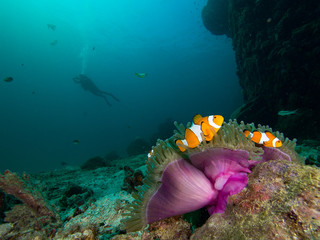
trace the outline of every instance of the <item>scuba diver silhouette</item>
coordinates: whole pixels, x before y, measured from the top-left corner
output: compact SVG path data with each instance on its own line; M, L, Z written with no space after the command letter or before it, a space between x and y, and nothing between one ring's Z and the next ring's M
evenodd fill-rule
M83 74L79 74L79 75L73 78L74 82L81 85L81 86L84 90L88 91L97 96L104 98L104 99L109 106L112 106L109 101L108 102L107 96L110 96L115 100L119 102L120 100L116 98L113 94L100 90L94 83L92 80L85 75Z

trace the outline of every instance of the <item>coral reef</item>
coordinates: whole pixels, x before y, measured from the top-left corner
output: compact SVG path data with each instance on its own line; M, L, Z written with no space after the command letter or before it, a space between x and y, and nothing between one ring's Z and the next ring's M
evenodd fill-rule
M141 185L143 184L142 182L144 177L142 171L140 170L135 171L130 168L131 167L125 166L124 168L125 174L125 178L121 190L124 190L128 192L128 193L132 193L134 190L135 192L137 191L136 187Z
M14 196L10 194L7 194L1 191L0 192L0 224L4 222L5 215L5 211L6 212L12 209L15 205L20 204L22 204L22 202Z
M96 240L98 236L99 229L98 224L90 223L84 225L76 224L75 224L68 228L67 231L59 230L55 236L55 239L59 239L59 238L67 240L73 240L77 239L84 240Z
M107 167L111 167L116 165L116 160L120 159L120 157L116 151L111 151L107 153L104 158L97 156L91 158L84 162L80 167L81 169L86 170L93 170L98 168Z
M146 186L132 188L132 194L121 190L125 178L129 176L133 181L135 173L146 175L146 167L142 165L146 160L146 154L114 161L110 166L84 171L77 167L72 167L26 176L19 177L15 174L7 172L17 189L25 187L23 192L31 194L36 200L40 190L47 206L56 210L61 217L63 224L47 223L47 216L41 217L32 209L9 195L5 198L14 207L6 213L5 219L8 223L0 224L0 239L7 239L137 239L254 239L256 231L261 231L261 236L270 237L274 240L276 235L290 238L294 234L302 239L319 238L319 169L305 166L299 164L300 158L293 150L295 142L287 140L279 133L274 134L284 141L284 145L279 149L256 147L252 141L243 137L242 132L243 127L254 131L254 125L236 124L232 122L222 127L221 131L222 135L217 135L213 142L205 142L196 149L190 149L178 157L187 157L213 147L218 148L224 145L226 148L243 149L245 145L253 161L258 162L247 176L248 184L240 193L229 196L225 212L213 214L210 218L206 208L181 216L171 217L151 223L141 231L127 233L123 228L122 221L126 223L125 216L132 216L130 204L137 204L137 197ZM166 141L159 141L154 150L154 158L148 160L148 171L160 175L162 170L154 167L160 165L153 160L159 160L167 148L174 149L175 154L180 152L172 144L175 140L171 138ZM303 145L298 146L299 153L307 158L311 156L318 156L317 150L318 142L305 141ZM260 131L271 130L269 127L257 126ZM284 159L275 161L263 161L271 158ZM145 183L151 180L149 175L143 179ZM31 190L35 184L38 191ZM183 128L179 126L180 131L183 132ZM171 155L166 152L166 156ZM71 203L64 206L67 202Z
M116 160L121 158L116 151L112 151L108 152L105 156L106 157L104 157L107 162L112 162L110 161Z
M95 202L89 205L87 209L79 214L70 218L65 222L64 227L58 230L54 238L55 239L88 239L83 236L91 232L96 237L93 239L109 239L113 236L124 232L120 230L120 221L126 205L129 200L131 201L132 197L125 192L118 192L116 193L109 193L104 196L100 198ZM119 183L115 183L120 187L120 181ZM77 235L80 238L76 238Z
M297 151L300 155L304 156L306 160L305 161L306 165L314 165L318 167L320 167L320 141L313 140L307 139L309 140L303 140L301 145L297 146Z
M247 176L251 168L257 164L263 162L276 159L299 162L300 159L294 149L295 145L295 141L291 141L278 132L274 133L283 143L282 148L257 147L252 141L245 137L243 130L248 129L252 130L256 127L252 124L239 124L235 121L230 121L222 126L220 131L215 135L212 141L205 141L197 147L189 150L180 154L174 144L174 138L181 139L185 129L182 125L177 125L180 133L177 132L174 137L164 141L158 141L157 145L153 149L154 153L150 159L147 166L148 172L144 181L144 185L138 188L138 193L133 193L133 196L136 200L127 208L132 214L128 213L129 218L124 221L125 229L129 231L135 231L150 223L173 216L184 214L199 209L203 207L207 207L210 214L219 213L223 213L226 207L228 197L240 192L246 185L248 180ZM258 126L258 130L263 131L267 130L273 132L268 126Z
M320 63L318 59L320 51L319 43L320 39L319 29L320 23L319 2L315 0L304 2L297 0L232 0L228 1L218 0L209 0L203 11L202 16L204 25L215 35L225 34L232 38L232 43L236 55L237 71L243 91L244 103L231 117L248 122L258 122L262 124L269 124L283 132L290 138L297 137L301 139L319 139L320 125L320 106L317 101L320 90ZM289 110L294 114L286 115L277 114L285 110Z
M189 239L192 233L191 228L191 224L185 221L180 217L171 217L151 224L141 232L137 233L130 233L118 235L113 237L112 240L151 240L155 239L168 240L175 239L184 240Z
M3 221L4 215L4 211L6 207L5 194L4 192L0 191L0 225Z
M44 202L49 209L54 209L54 213L60 215L61 220L54 222L52 218L50 220L45 216L39 216L38 213L22 202L6 194L6 201L10 200L6 205L15 205L11 210L6 207L6 213L5 220L7 223L0 224L0 239L99 239L109 239L113 236L124 232L120 228L120 221L126 205L133 200L130 194L120 189L126 176L123 166L128 166L134 172L140 173L145 171L143 165L146 159L146 154L133 157L114 160L110 166L84 171L79 167L70 167L47 172L37 173L30 176L24 175L21 177L8 171L0 180L0 184L7 189L15 189L19 192L17 194L24 193L39 204ZM11 190L10 193L15 193ZM37 190L33 187L36 186Z
M61 208L61 210L65 210L67 209L80 207L88 202L90 197L92 197L94 193L91 189L89 189L76 185L70 185L63 193L62 197L59 201Z
M175 144L175 139L181 139L185 127L177 124L178 130L173 137L163 141L159 140L153 151L152 157L148 159L145 154L113 161L109 166L84 171L79 167L72 167L21 177L8 171L0 178L0 186L9 193L18 196L22 201L1 193L1 200L10 201L4 205L15 205L12 209L6 207L5 223L0 224L0 239L111 239L115 240L126 239L246 239L319 239L320 225L320 172L318 168L302 165L304 159L319 158L318 141L306 141L297 148L302 157L295 152L295 140L291 141L278 132L272 133L284 142L280 148L269 148L257 145L243 134L243 129L265 131L273 131L267 126L230 122L223 125L212 141L205 141L196 148L180 152ZM168 165L180 167L181 174L170 175L170 182L174 183L161 197L164 203L158 211L173 209L173 217L161 216L162 220L149 223L145 213L150 198L157 196L156 189L160 193L161 181L166 182L164 175L175 169ZM198 195L200 189L205 192L209 185L201 183L211 182L210 177L202 177L209 176L214 178L211 190L214 189L214 196L218 196L216 205L211 206L215 213L209 216L206 206L198 211L182 215L190 210L189 206L180 214L175 211L185 205L186 201L202 200L203 195ZM168 198L182 196L169 189L173 186L178 190L193 189L175 203ZM195 171L202 176L198 187L195 181L189 181ZM218 175L205 174L207 166ZM214 155L214 164L203 164ZM190 173L186 174L183 166L192 166ZM230 160L221 162L219 154ZM124 225L128 231L142 229L136 232L126 232ZM234 186L240 186L239 190L233 191ZM230 176L220 175L228 172ZM137 187L143 180L144 185ZM53 217L46 211L52 211ZM246 179L244 183L238 179ZM143 165L147 159L147 166ZM54 221L55 216L60 219ZM230 174L230 168L234 173ZM237 176L239 169L241 174ZM38 208L42 215L37 212Z
M102 157L98 156L91 158L86 161L86 162L81 165L81 169L86 170L91 170L103 167L106 167L107 165L106 161Z
M228 239L320 239L320 170L299 164L282 160L275 160L262 163L256 166L253 171L249 176L248 186L238 194L231 196L225 213L212 215L202 227L198 228L190 239L217 239L221 240Z
M51 236L51 231L57 227L59 227L61 223L60 217L48 204L42 196L36 189L34 185L29 180L29 176L25 175L21 179L18 175L7 170L4 175L0 175L0 188L6 193L14 196L24 203L23 205L16 205L10 211L6 212L5 222L13 223L13 227L12 230L24 236L25 239L31 239L31 237L38 236L42 238Z
M43 217L47 217L52 221L59 221L59 217L47 204L43 198L41 194L34 189L28 188L27 184L15 173L11 173L10 171L5 171L4 175L0 175L0 187L5 193L13 195L20 200L30 208L35 211L36 214ZM28 177L24 175L24 180L26 181ZM31 183L28 184L31 185Z
M180 217L172 217L166 219L162 221L159 221L154 223L149 226L148 231L144 231L142 235L142 239L146 240L159 239L167 240L176 239L189 239L192 233L191 230L191 224L186 222Z

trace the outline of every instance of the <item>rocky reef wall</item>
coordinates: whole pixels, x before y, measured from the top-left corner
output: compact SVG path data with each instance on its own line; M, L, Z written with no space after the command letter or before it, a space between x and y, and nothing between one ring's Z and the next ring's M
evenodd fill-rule
M257 122L263 124L268 124L275 129L285 132L287 136L302 139L319 139L320 121L320 63L319 59L320 51L320 1L312 0L304 2L296 0L209 0L202 13L203 22L207 29L216 35L226 35L231 38L236 56L237 72L241 86L243 90L244 105L234 112L233 117L246 122Z

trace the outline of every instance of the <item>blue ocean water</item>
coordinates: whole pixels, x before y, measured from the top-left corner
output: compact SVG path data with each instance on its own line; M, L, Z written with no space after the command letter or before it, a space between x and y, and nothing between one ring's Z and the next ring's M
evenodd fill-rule
M61 167L61 161L73 165L79 165L89 158L98 155L102 156L113 150L125 157L128 144L137 137L148 139L157 131L157 126L168 118L185 123L192 120L193 115L199 113L203 115L222 114L227 120L230 115L242 102L241 91L236 74L235 58L231 40L224 36L215 36L205 29L201 19L201 11L207 1L161 0L94 0L29 0L5 0L0 2L0 24L1 28L0 47L0 170L37 172ZM86 74L100 89L114 94L121 102L117 102L110 98L111 107L101 98L89 93L71 79L81 73ZM144 78L138 78L134 72L149 74ZM14 79L10 82L1 80L9 76ZM74 139L79 140L79 144L74 144Z

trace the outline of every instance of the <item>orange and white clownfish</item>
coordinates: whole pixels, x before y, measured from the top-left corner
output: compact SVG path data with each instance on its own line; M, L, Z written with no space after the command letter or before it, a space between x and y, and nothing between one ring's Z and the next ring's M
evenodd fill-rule
M150 150L147 156L148 160L150 159L153 153L153 150Z
M266 147L280 147L282 146L282 142L269 131L261 132L260 132L256 130L252 132L248 131L250 130L245 129L244 132L245 136L248 137L254 142L258 144L260 144Z
M193 119L193 123L201 126L201 129L205 137L206 141L210 141L212 140L215 133L218 132L221 127L224 120L224 118L220 115L212 115L204 117L203 118L200 114L196 114ZM212 127L215 130L213 131L212 132Z
M187 149L182 147L184 145L190 148L194 148L198 146L203 140L201 134L205 135L204 136L206 141L211 141L215 133L219 130L223 122L223 117L219 115L213 115L205 117L203 117L199 114L197 114L193 119L193 123L189 129L188 127L185 131L185 139L181 140L180 139L175 141L175 142L181 151L183 152ZM214 131L212 129L213 127Z

